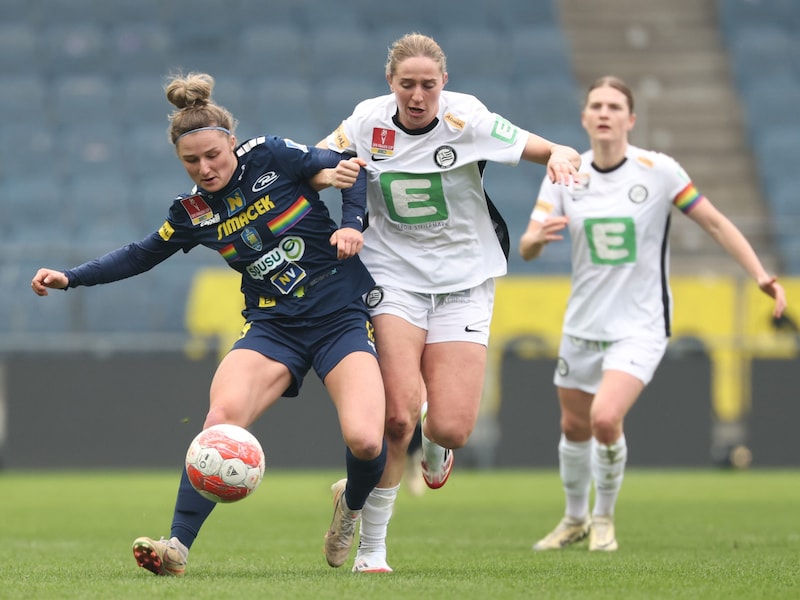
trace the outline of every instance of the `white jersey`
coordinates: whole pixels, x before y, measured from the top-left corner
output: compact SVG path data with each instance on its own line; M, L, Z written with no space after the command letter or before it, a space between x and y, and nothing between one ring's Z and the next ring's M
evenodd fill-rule
M394 95L390 94L360 102L354 111L327 139L328 148L355 154L367 162L367 202L369 226L364 233L364 247L360 255L378 284L424 293L445 293L469 289L493 277L505 275L507 265L487 208L478 162L485 160L515 165L519 162L529 134L489 110L473 95L444 91L440 95L438 118L430 126L421 130L407 131L395 118L397 107Z
M568 187L554 185L545 178L531 218L542 222L549 216L567 215L572 255L571 290L563 328L565 334L589 340L613 341L632 336L644 335L669 336L671 332L672 298L669 283L669 230L671 209L674 204L686 214L703 199L681 166L667 155L629 146L623 164L607 173L592 167L593 152L583 153L578 183Z

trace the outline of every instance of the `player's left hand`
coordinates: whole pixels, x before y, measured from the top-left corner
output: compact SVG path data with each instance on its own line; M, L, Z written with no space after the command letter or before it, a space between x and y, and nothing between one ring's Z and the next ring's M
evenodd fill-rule
M781 317L786 308L787 304L784 290L781 284L778 283L776 277L773 276L766 280L758 282L760 289L775 300L773 315L776 318Z
M362 233L355 229L351 228L341 228L334 232L330 238L330 244L337 247L337 256L338 260L343 260L351 257L359 253L363 246L363 237Z
M340 161L337 166L333 169L333 178L331 182L332 186L339 189L346 189L352 187L355 182L362 167L366 167L367 164L362 158L354 157L349 159Z

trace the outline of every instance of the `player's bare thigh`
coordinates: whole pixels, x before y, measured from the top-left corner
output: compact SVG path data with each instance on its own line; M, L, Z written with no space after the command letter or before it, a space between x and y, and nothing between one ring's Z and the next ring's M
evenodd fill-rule
M389 314L379 314L372 317L376 333L376 343L386 396L386 410L387 434L405 432L410 436L418 419L423 395L419 369L425 344L426 331L395 315Z
M288 369L284 364L268 358L255 351L246 349L233 349L222 360L214 376L210 391L210 409L206 419L205 427L220 423L229 423L247 427L280 398L292 381L292 377Z
M428 409L426 423L426 435L440 445L453 449L463 447L467 442L477 420L485 375L487 356L487 349L484 344L456 341L428 344L423 352L422 369L427 393Z

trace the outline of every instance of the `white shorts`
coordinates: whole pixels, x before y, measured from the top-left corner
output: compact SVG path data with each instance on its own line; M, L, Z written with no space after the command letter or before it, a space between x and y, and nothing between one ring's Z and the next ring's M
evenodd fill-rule
M427 331L426 343L436 343L458 341L474 342L486 346L488 343L493 307L495 284L492 278L475 287L457 292L437 294L418 293L391 287L377 286L364 296L371 317L383 314L391 314L399 317L414 325Z
M604 370L618 370L636 377L646 385L650 382L667 349L668 339L664 337L631 337L612 342L586 340L563 334L560 345L558 361L554 378L555 386L566 388L575 388L592 394L597 393Z

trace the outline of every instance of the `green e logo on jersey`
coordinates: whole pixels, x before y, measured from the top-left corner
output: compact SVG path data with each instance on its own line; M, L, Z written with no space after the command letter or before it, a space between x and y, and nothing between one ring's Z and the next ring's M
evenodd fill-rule
M382 173L380 177L380 185L391 219L399 223L414 225L444 220L448 219L448 212L444 197L440 173L419 174L397 173Z
M491 134L494 137L509 144L513 144L516 138L518 132L518 128L507 120L498 116L495 121Z
M633 218L628 217L621 218L608 218L586 219L584 223L584 228L590 249L592 262L596 264L615 265L635 262L637 255L636 236Z

